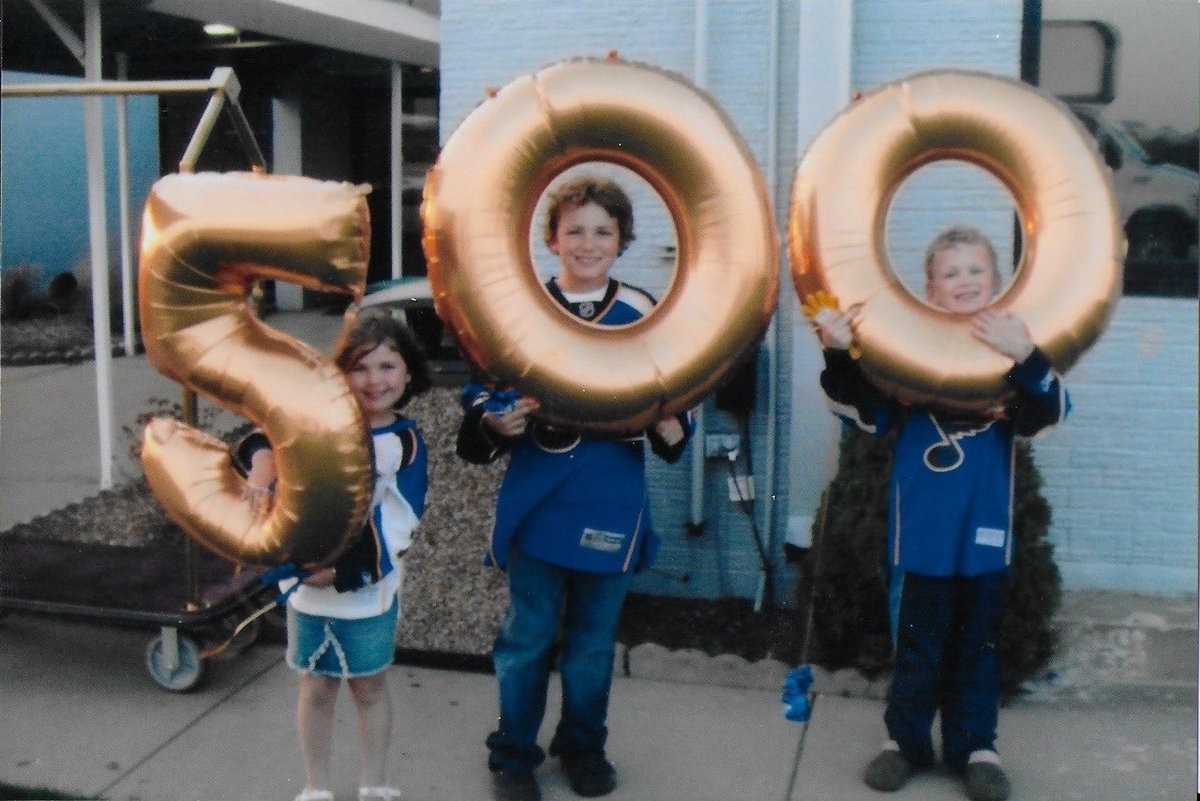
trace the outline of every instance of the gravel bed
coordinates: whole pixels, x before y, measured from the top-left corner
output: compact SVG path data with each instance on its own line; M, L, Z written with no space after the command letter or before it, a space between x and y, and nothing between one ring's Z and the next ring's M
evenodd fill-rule
M505 459L488 466L468 465L453 453L460 416L457 387L437 387L413 401L405 412L416 420L428 447L430 492L426 512L407 559L397 646L408 651L477 657L487 656L507 603L505 574L482 563L493 521L495 496L504 472ZM747 600L663 598L631 594L622 619L619 637L624 644L657 643L672 649L693 649L707 654L734 653L752 660L788 649L785 642L795 640L791 616L781 612L753 613ZM148 545L177 546L183 535L163 513L142 479L111 489L3 532L0 536L136 547ZM0 365L20 365L77 361L92 358L90 322L64 316L24 321L5 321L0 329Z

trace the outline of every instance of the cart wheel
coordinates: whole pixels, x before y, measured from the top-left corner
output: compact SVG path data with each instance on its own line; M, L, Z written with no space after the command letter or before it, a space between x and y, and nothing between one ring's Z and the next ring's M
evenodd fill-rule
M145 663L148 671L155 682L165 689L175 692L187 692L197 687L203 678L205 670L205 664L198 644L190 637L181 633L176 633L175 638L178 644L178 659L170 659L167 643L167 636L161 632L149 642L145 654Z

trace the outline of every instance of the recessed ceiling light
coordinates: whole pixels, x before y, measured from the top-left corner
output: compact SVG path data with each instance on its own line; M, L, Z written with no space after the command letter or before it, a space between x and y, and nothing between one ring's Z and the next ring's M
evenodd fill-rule
M239 33L238 29L230 25L222 23L206 23L203 27L204 32L208 35L214 37L235 36Z

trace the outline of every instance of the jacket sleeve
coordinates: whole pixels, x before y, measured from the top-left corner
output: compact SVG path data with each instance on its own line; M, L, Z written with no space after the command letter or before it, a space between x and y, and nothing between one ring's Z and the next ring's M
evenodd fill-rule
M505 438L491 431L482 421L486 413L501 413L520 396L514 391L497 390L471 381L465 387L459 399L465 413L456 439L456 452L459 457L472 464L485 465L494 461L513 446L518 438Z
M1048 359L1040 349L1035 348L1028 358L1013 367L1006 377L1017 393L1010 407L1016 435L1022 437L1032 437L1056 425L1065 419L1071 408L1070 397L1061 379L1053 370Z
M845 422L867 433L881 436L887 432L896 417L894 404L876 387L865 378L857 361L851 357L848 351L829 349L823 351L826 365L820 376L820 382L831 411Z
M684 430L684 436L682 440L674 445L668 445L653 427L647 430L647 438L650 444L652 452L665 461L672 464L678 461L684 452L695 430L695 422L690 411L675 415Z

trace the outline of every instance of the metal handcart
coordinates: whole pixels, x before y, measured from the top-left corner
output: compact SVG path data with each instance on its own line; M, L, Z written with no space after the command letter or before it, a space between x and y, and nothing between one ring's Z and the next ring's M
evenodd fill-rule
M125 546L24 538L19 525L0 539L0 612L15 610L77 618L98 619L114 623L158 629L145 648L145 667L155 682L169 691L184 692L197 688L203 679L213 643L231 643L235 652L251 646L261 631L259 619L238 630L251 611L272 604L277 589L260 585L257 572L242 569L185 539L172 545Z
M243 570L183 537L179 547L147 546L130 547L24 538L19 525L0 538L0 616L12 609L100 620L158 628L146 649L145 666L156 683L168 690L183 692L197 687L204 676L206 659L231 647L236 651L247 646L258 634L263 617L269 622L276 588L260 586L256 572ZM208 80L125 81L106 80L3 86L3 97L119 96L206 93L210 98L179 164L181 172L191 172L221 112L226 112L255 172L266 172L266 163L239 102L240 85L230 67L218 67ZM184 390L185 421L195 425L195 394Z

